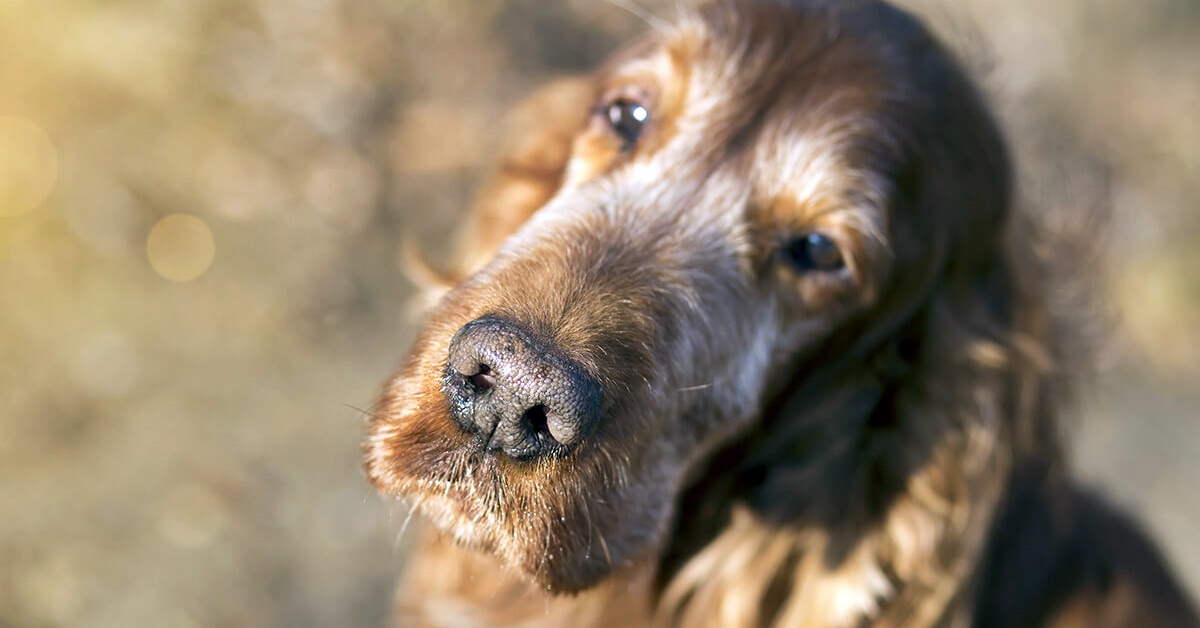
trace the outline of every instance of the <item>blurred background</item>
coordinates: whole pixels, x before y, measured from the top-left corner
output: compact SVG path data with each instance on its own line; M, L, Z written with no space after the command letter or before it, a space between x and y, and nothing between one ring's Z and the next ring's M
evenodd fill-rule
M436 257L485 171L505 109L546 78L587 68L646 26L615 3L584 0L9 0L0 2L0 626L380 626L404 555L403 508L375 496L359 470L363 412L412 339L408 284L399 266L401 237L413 237ZM1100 355L1101 377L1085 393L1074 462L1085 477L1147 522L1194 593L1200 591L1200 420L1200 3L1195 0L921 0L913 3L980 67L1019 146L1030 194L1051 204L1112 206L1108 260L1099 269L1117 321ZM675 0L643 0L651 11L670 17Z

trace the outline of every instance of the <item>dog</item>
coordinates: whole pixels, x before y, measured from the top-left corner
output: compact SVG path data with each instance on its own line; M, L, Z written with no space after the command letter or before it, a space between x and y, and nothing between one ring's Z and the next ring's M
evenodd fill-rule
M394 610L400 625L463 626L1200 626L1196 615L1158 553L1132 521L1073 484L1064 472L1057 414L1070 389L1070 320L1047 304L1049 259L1019 210L1007 143L981 92L949 51L912 15L877 0L717 0L685 14L609 59L592 77L557 81L525 105L526 124L471 215L446 290L374 409L364 447L366 476L380 491L406 499L429 523L415 549Z

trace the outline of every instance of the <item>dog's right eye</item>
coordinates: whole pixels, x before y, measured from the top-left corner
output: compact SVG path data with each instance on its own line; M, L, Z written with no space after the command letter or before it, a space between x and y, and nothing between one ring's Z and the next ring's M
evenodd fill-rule
M842 254L837 245L830 237L820 233L810 233L801 237L794 239L786 244L783 250L784 257L793 267L803 272L831 272L841 270L845 265Z
M622 141L626 149L631 148L637 141L645 125L649 119L649 112L647 108L636 101L625 99L617 99L606 106L604 113L610 126Z

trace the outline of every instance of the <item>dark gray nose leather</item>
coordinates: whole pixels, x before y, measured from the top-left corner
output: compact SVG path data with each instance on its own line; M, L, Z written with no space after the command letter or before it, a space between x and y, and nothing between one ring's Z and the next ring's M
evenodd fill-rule
M603 394L600 384L580 366L556 349L537 339L517 325L496 317L482 317L463 326L452 339L444 379L444 387L452 418L464 430L477 435L489 450L499 451L514 459L527 460L543 456L566 454L591 432L600 417Z

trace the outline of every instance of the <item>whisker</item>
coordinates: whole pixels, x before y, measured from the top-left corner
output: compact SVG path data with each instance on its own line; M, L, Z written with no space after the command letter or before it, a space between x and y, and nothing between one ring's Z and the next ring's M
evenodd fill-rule
M343 402L341 405L357 412L365 419L374 419L378 417L374 410L367 410L351 404Z
M607 3L623 10L640 19L657 32L661 34L666 34L669 30L669 24L665 21L653 15L650 11L630 0L603 0Z
M394 546L395 548L399 548L414 516L416 512L423 500L418 501L409 505L409 510L401 526L396 538Z
M676 392L688 392L707 389L728 381L730 377L720 377L707 383L691 386L679 388Z
M581 504L587 522L588 530L588 547L586 552L586 556L590 557L593 545L593 541L595 534L589 506L586 499L581 499L577 501Z
M611 568L613 564L610 551L607 544L606 540L603 534L599 534L599 539L607 561L608 566Z

